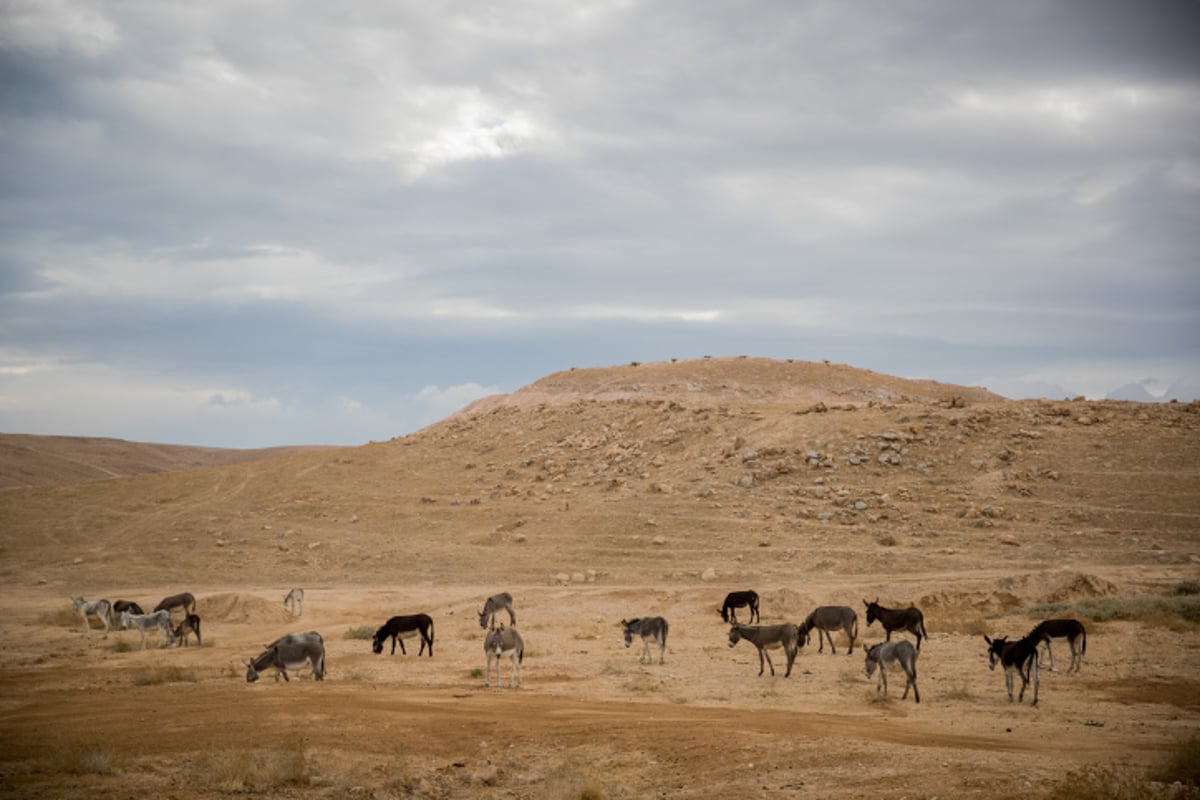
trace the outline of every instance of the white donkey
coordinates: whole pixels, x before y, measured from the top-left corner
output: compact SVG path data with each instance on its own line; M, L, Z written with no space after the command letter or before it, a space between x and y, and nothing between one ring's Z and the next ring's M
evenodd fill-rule
M121 616L122 628L126 629L133 628L138 629L140 636L140 649L145 650L145 631L157 629L159 634L159 647L173 641L172 618L169 610L163 609L153 613L139 615L126 611Z
M284 609L289 615L302 616L303 612L304 594L304 590L299 587L291 589L284 598L283 603Z
M86 635L90 639L90 624L87 618L96 617L104 626L104 638L107 638L112 620L112 608L110 603L106 598L90 602L85 601L83 597L72 597L71 601L75 612L81 618Z

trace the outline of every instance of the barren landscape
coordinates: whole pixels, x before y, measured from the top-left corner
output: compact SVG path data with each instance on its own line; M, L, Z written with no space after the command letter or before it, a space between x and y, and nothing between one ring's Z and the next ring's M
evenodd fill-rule
M98 465L96 443L4 436L0 524L0 647L0 797L205 797L245 793L285 797L702 798L1193 797L1200 701L1200 408L1196 403L1144 404L1076 399L1010 401L978 388L906 380L838 364L733 357L557 372L511 395L489 398L415 434L354 447L202 455L107 440ZM717 610L726 592L751 588L762 596L762 623L798 622L817 605L848 605L860 614L856 650L803 647L791 677L758 675L758 655L746 642L732 648ZM1042 664L1038 705L1008 702L1001 671L989 671L983 636L1019 636L1051 615L1080 618L1089 630L1082 671L1068 677L1066 643L1054 643L1056 672ZM194 592L203 625L203 647L138 649L137 632L83 630L68 597L133 599L149 610L166 594ZM878 598L883 605L921 607L929 633L918 662L921 703L900 699L904 678L894 672L887 697L865 676L861 644L884 639L878 624L867 628L863 603ZM484 687L480 605L501 590L511 591L526 647L521 688ZM243 662L284 632L321 631L329 674L247 684ZM435 620L434 657L370 652L370 633L392 615L420 612ZM640 645L625 649L618 622L649 614L670 620L666 663L639 664ZM307 590L303 617L288 616L282 598L293 585Z

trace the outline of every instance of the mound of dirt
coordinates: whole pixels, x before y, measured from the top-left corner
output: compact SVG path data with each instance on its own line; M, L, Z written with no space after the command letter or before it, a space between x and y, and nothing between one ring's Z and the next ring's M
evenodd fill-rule
M1117 595L1119 591L1118 587L1111 582L1097 576L1081 573L1071 573L1063 576L1059 585L1042 597L1039 601L1044 603L1067 602L1082 598L1086 598Z
M197 599L197 614L203 619L237 624L281 622L286 622L289 618L282 606L251 594L239 593L224 593Z
M944 612L969 610L982 614L994 615L1010 613L1022 605L1024 600L1012 592L979 590L980 591L940 591L922 596L917 603L918 607L926 611L935 610Z

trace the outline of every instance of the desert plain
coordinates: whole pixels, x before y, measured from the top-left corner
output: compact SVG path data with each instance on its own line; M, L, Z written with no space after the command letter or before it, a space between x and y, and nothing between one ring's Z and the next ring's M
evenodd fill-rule
M836 363L715 358L568 370L482 402L415 433L353 447L293 447L253 453L62 437L0 435L0 797L191 798L228 796L401 798L819 798L1184 797L1195 772L1200 710L1200 405L1059 399L1012 401L977 388L901 379ZM798 622L817 605L846 605L860 615L854 651L835 633L836 655L813 640L801 650L791 676L759 674L758 654L745 642L731 648L718 608L727 591L758 590L763 623ZM1068 677L1066 644L1054 642L1055 671L1042 661L1038 704L1009 702L1001 671L989 671L984 636L1020 636L1050 615L1079 618L1089 631L1082 669ZM136 631L83 631L68 598L133 599L146 608L181 590L196 595L204 646L140 649ZM883 640L881 627L866 625L864 600L922 608L929 634L918 659L919 705L893 672L886 696L864 674L862 645ZM484 685L483 634L476 615L485 597L511 591L526 649L519 688ZM246 683L244 662L281 634L309 629L325 637L328 674ZM436 624L434 654L373 654L369 634L393 614L428 613ZM652 614L671 623L664 663L639 664L640 646L624 647L619 621ZM302 617L284 611L282 596L295 585L307 592Z

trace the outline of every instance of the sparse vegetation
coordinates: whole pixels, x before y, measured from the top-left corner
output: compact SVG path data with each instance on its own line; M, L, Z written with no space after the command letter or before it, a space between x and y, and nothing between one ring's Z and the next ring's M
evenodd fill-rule
M203 758L199 772L203 783L214 789L229 792L261 792L275 790L285 787L306 785L309 781L308 765L302 737L296 736L288 749L255 752L241 749L227 750L206 754Z
M344 635L344 639L355 640L372 640L376 629L373 625L364 624L355 627L349 628Z
M1029 617L1040 618L1073 614L1083 619L1098 623L1119 620L1134 621L1169 626L1181 620L1191 623L1200 623L1200 594L1181 593L1172 595L1145 595L1130 597L1105 597L1085 598L1069 603L1038 604L1029 610Z
M1185 596L1200 595L1200 580L1192 579L1177 583L1172 588L1171 594L1178 596Z
M109 742L93 740L62 741L51 748L44 762L45 768L47 772L75 775L109 775L117 771L121 763L120 753Z
M79 616L75 613L73 608L68 605L67 607L56 608L55 610L42 613L37 620L44 625L75 628L82 632L82 623Z
M133 678L133 685L138 686L159 685L169 683L192 683L197 682L199 678L195 670L172 665L160 666L140 671Z
M1112 765L1089 768L1070 772L1047 796L1047 800L1200 800L1200 736L1194 736L1178 744L1161 765L1146 771Z

